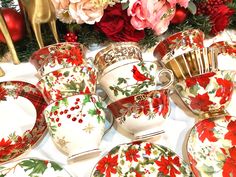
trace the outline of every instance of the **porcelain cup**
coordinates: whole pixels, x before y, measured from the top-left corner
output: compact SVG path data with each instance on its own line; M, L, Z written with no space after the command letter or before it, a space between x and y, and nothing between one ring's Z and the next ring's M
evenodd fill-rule
M105 121L106 119L102 101L100 103L98 96L90 94L79 94L81 95L76 95L59 100L47 106L43 113L45 117L48 126L49 132L55 145L62 151L68 155L68 160L71 160L77 157L83 156L95 152L99 152L99 146L103 136L105 132Z
M63 43L59 43L47 46L33 53L29 61L34 65L38 72L40 76L43 76L53 71L63 68L71 67L72 66L76 66L87 63L87 58L86 60L84 54L85 56L86 49L82 44L74 42L61 42Z
M169 103L168 94L168 90L159 90L157 91L153 91L135 95L121 99L108 105L108 109L112 112L116 122L122 127L129 132L134 135L135 139L139 139L151 137L163 131L163 127L162 126L169 114L171 109Z
M41 77L39 81L36 86L40 90L43 95L43 96L47 103L51 103L57 100L59 100L66 97L78 94L95 94L96 92L97 78L97 71L96 69L86 65L81 65L79 66L75 66L73 67L60 69L49 73Z
M109 45L97 53L95 57L94 64L98 69L99 73L101 74L105 73L110 70L117 67L118 66L126 64L131 62L138 61L143 61L142 57L142 53L137 43L133 42L117 42Z
M173 58L182 54L190 51L196 49L205 47L204 46L204 34L201 30L197 29L190 29L188 30L179 32L171 35L166 38L157 45L154 51L154 56L159 60L165 60L168 58Z
M101 86L107 94L112 103L126 97L141 93L148 92L148 91L166 89L173 84L174 78L172 71L162 68L160 69L155 62L151 61L145 61L143 62L136 61L121 65L106 72L99 77L98 81ZM167 81L165 82L161 81L162 76L167 76Z
M223 71L219 71L206 73L198 76L193 77L189 77L184 80L180 81L174 85L176 91L185 104L193 113L197 114L201 118L218 117L227 114L226 110L225 110L227 106L230 102L232 97L234 85L234 81L236 72L234 71L229 71L225 70Z

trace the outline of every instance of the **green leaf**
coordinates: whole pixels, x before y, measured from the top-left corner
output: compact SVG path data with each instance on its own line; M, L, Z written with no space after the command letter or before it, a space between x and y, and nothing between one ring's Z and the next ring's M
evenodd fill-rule
M103 109L103 104L100 102L96 102L96 106L101 109Z
M89 95L85 95L85 97L83 101L83 105L84 105L89 102L90 102L90 96Z
M118 91L116 90L114 90L114 95L117 96L118 96Z
M117 85L119 85L123 83L127 83L126 79L122 78L118 78L118 82Z
M69 99L65 98L59 101L59 104L64 104L62 105L68 106L69 105L68 100Z
M197 95L199 89L200 89L197 83L196 85L195 85L189 89L190 93L194 94L192 95Z
M55 112L59 107L57 106L53 106L52 105L51 112Z
M68 77L69 76L70 72L71 71L67 71L62 74L66 77Z
M105 122L105 118L102 116L98 115L97 117L98 121L99 124L100 122L101 120L104 124Z
M73 81L72 81L69 83L63 85L69 90L73 90L76 91L77 89L76 83Z
M129 3L128 2L126 3L122 3L122 10L124 10L128 8L129 7Z
M59 170L57 171L61 171L63 168L56 163L55 162L51 162L51 166L55 171Z
M213 174L215 172L213 167L212 166L208 166L204 164L203 163L202 169L203 171L211 176L211 174Z
M19 165L23 168L25 172L30 170L31 171L29 175L31 177L39 176L39 174L43 174L47 168L47 166L45 162L46 161L31 159L30 160L26 160L22 161Z
M85 81L83 80L79 85L79 91L83 91L85 88Z
M188 9L194 16L196 14L197 10L197 8L195 4L191 1L190 1L187 8L188 8Z
M4 177L8 174L0 174L0 177Z
M95 109L89 109L88 113L93 116L94 115L98 114L97 113L97 110Z

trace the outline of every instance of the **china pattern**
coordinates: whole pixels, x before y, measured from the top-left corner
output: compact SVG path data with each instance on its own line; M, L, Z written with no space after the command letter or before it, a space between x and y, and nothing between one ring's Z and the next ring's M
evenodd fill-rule
M152 177L166 176L177 177L191 177L193 176L188 165L172 151L165 147L160 145L156 145L151 143L145 142L135 142L127 144L119 145L115 147L111 150L100 160L99 160L92 173L91 177L99 177L104 176L109 177L125 176L129 177L133 176Z
M187 145L187 153L190 163L192 170L196 177L204 177L202 176L217 177L221 176L223 177L236 176L235 166L236 162L236 138L235 134L236 130L236 118L231 116L227 116L217 119L211 118L203 120L197 123L192 129L190 133Z
M103 105L98 99L96 95L81 94L65 98L57 101L48 106L45 110L44 113L45 118L48 125L49 131L55 144L64 152L69 155L69 159L73 158L82 154L82 153L94 150L98 150L98 147L104 133L105 123L105 114L104 110Z

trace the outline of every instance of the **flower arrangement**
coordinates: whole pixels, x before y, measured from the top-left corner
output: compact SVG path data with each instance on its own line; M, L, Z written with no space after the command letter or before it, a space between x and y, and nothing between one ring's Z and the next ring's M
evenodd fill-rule
M97 38L102 37L106 40L108 39L114 41L129 41L140 42L149 47L155 45L158 40L158 37L164 33L170 31L179 31L190 28L199 28L207 34L214 35L224 30L224 29L236 24L236 13L235 15L236 4L232 2L232 0L155 0L51 0L55 7L58 19L64 23L68 23L69 29L73 29L79 36L78 40L83 43L87 43L80 34L84 35L83 26L90 25L90 31L95 31L97 35ZM101 39L96 40L88 40L91 42L101 41Z
M163 38L163 35L174 33L189 29L200 29L208 36L216 35L222 31L229 28L235 29L236 25L236 4L235 0L50 0L55 8L58 20L57 27L60 38L60 41L79 42L87 46L94 44L98 44L115 41L129 41L138 42L145 50L154 46ZM38 49L34 39L27 36L15 44L16 49L20 59L27 61L32 52ZM53 42L51 36L47 29L42 29L44 40L49 44ZM15 0L1 0L2 7L17 8L11 3ZM0 42L0 58L8 50L6 44Z

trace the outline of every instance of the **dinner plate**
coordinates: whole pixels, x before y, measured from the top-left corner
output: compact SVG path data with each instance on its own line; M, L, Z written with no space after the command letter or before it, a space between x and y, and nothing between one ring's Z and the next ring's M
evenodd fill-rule
M140 142L134 142L126 144L119 145L115 147L110 151L102 158L98 162L94 168L91 177L115 177L119 176L126 177L178 177L182 176L187 177L191 177L192 175L190 168L176 153L165 147L160 145L156 145L148 142L144 142L138 141Z
M19 81L10 81L6 82L0 82L0 110L1 114L0 119L0 127L1 131L0 136L0 163L5 162L17 157L22 154L38 141L39 139L44 133L47 127L46 122L43 116L42 117L42 112L47 105L43 98L41 92L33 85L25 82ZM17 116L22 115L19 117Z
M199 122L194 126L190 132L189 138L187 144L187 152L190 163L192 170L196 177L206 177L204 176L211 177L232 177L236 176L236 117L228 116L223 117L216 119L211 118L203 120Z
M55 162L47 160L43 160L31 158L26 158L28 159L23 159L15 163L11 163L6 166L0 166L0 176L3 177L72 177L61 165Z

